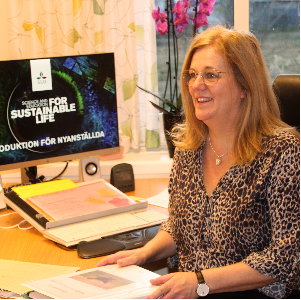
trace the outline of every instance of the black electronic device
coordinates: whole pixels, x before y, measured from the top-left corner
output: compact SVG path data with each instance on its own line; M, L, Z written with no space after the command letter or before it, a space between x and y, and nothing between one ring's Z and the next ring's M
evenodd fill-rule
M123 192L127 192L134 191L135 189L135 184L134 177L133 168L131 164L123 163L116 165L111 169L110 183L118 189Z
M77 249L78 255L82 258L90 258L102 256L114 253L121 250L128 250L144 246L150 240L156 235L159 230L161 225L158 225L146 228L132 231L126 233L120 234L115 235L98 240L87 242L79 242Z

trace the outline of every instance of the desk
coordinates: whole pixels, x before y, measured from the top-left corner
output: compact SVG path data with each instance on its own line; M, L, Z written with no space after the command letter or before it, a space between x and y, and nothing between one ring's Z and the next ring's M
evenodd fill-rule
M83 270L94 267L100 258L85 259L79 258L76 251L67 251L60 248L53 242L43 237L44 236L34 228L24 231L17 228L11 229L0 229L0 242L1 240L0 255L1 259L21 261L66 266L80 267L81 270ZM135 191L127 193L126 194L130 196L134 196L146 198L157 195L167 187L168 183L168 178L154 178L150 179L135 179ZM11 226L18 223L23 219L17 214L13 214L11 215L0 219L1 226ZM13 211L9 209L0 213L1 216ZM30 224L26 223L21 226L27 227Z

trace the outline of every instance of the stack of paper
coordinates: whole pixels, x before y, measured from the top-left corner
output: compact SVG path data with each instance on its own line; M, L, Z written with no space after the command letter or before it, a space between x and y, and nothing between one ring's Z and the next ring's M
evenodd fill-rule
M71 267L52 265L34 263L6 260L0 259L0 289L7 290L18 294L22 294L31 291L32 289L20 285L26 282L38 280L77 271L79 268L75 267Z
M26 286L36 291L52 298L69 299L85 299L89 298L106 299L126 299L145 298L159 287L150 284L150 280L159 277L159 275L137 266L120 267L116 265L108 265L103 267L95 268L66 275L59 276L24 284Z

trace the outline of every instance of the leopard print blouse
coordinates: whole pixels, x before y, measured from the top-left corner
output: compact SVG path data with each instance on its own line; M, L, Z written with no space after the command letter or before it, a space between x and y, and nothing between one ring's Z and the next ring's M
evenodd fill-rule
M178 265L179 271L193 271L224 266L241 261L265 275L279 279L276 283L260 288L260 291L271 297L280 298L288 296L293 289L299 288L300 207L299 195L300 183L300 153L299 140L291 133L279 132L272 136L266 137L263 143L265 150L257 156L250 166L233 165L220 180L216 188L210 197L206 194L202 174L202 153L203 143L198 151L180 151L176 148L169 184L169 220L162 224L161 229L170 233L177 246L177 255L169 259L170 266Z

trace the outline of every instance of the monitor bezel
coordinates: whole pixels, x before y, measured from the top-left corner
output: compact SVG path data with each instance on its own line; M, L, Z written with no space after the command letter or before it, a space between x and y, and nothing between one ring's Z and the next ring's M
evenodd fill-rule
M29 167L33 166L44 165L54 163L65 162L74 160L78 160L86 158L99 156L107 154L112 154L119 153L120 151L120 146L116 147L114 147L105 149L101 149L90 151L71 154L66 155L47 158L46 158L24 162L12 163L13 164L0 165L0 172Z
M57 163L69 162L75 160L80 160L86 158L119 153L121 150L120 144L120 140L118 138L118 146L110 148L102 149L96 149L91 151L81 152L71 154L55 156L33 160L21 162L16 162L8 164L0 165L0 172L31 167L40 165L44 165L48 164ZM115 52L109 52L105 53L92 53L72 55L53 56L47 57L43 57L20 59L21 60L29 60L46 59L50 59L60 57L70 57L87 56L107 54L111 53L115 55ZM116 68L115 59L114 57L115 77L115 87L116 85ZM119 133L118 110L117 111L118 136L120 139ZM117 96L117 88L116 91L116 103L118 103ZM0 60L3 61L17 61L15 60Z

